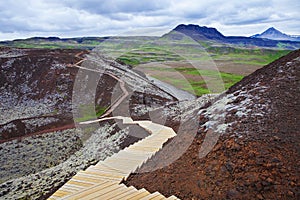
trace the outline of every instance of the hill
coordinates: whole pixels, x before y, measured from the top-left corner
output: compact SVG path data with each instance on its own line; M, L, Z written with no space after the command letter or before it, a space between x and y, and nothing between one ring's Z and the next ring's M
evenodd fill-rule
M300 42L300 36L294 36L288 35L284 33L281 32L273 27L272 27L268 29L267 30L260 34L253 35L252 38L265 38L273 40L281 40L296 41Z
M299 49L300 45L299 37L287 35L273 28L271 28L261 34L257 34L251 37L233 36L225 36L215 28L190 24L186 25L181 23L169 32L160 37L156 36L129 36L93 37L64 38L54 37L34 37L26 39L18 39L10 41L0 41L0 46L5 46L23 48L48 48L53 49L57 48L72 49L86 49L91 50L104 42L115 41L130 40L135 43L137 42L142 44L146 41L154 41L160 39L160 38L173 40L182 38L182 34L186 35L199 42L214 41L213 46L218 45L232 45L237 48L251 48L255 47L292 50Z
M198 107L198 111L190 115L189 120L184 122L186 131L166 143L161 151L127 179L127 186L132 185L138 188L145 188L151 192L158 191L166 196L175 195L182 199L299 199L300 192L299 187L299 134L300 106L299 102L300 96L300 50L297 50L256 71L243 79L206 106ZM188 142L193 134L196 135L191 144L182 155L179 147ZM175 154L181 155L177 160L166 166L167 160L174 158ZM197 133L190 133L193 126L199 126Z
M217 29L208 27L191 24L187 25L181 24L176 27L170 32L164 35L163 37L176 38L180 37L179 33L186 35L192 38L197 41L209 40L221 43L229 44L246 47L251 47L255 46L258 47L277 48L292 49L296 49L300 48L300 42L296 41L279 41L267 39L263 37L253 37L231 36L225 36L218 31Z

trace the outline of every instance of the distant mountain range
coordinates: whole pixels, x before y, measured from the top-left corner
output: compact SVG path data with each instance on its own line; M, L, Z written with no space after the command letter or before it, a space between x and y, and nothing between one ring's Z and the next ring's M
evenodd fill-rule
M300 36L294 36L283 33L273 27L272 27L268 29L267 30L260 34L257 34L250 37L255 38L265 38L273 40L281 40L296 41L300 41Z
M209 41L217 45L233 45L237 47L247 47L254 48L252 47L268 48L283 49L294 50L300 48L300 36L291 36L283 33L279 31L274 28L270 28L261 34L257 34L253 36L249 37L237 36L225 36L221 33L215 28L208 27L191 24L187 25L183 24L180 24L168 33L162 36L162 38L165 38L173 40L177 40L183 38L183 34L197 41ZM11 41L6 41L0 42L0 46L6 46L28 48L65 48L88 49L92 49L104 41L115 38L122 39L122 38L127 39L134 38L134 40L149 41L158 39L161 37L136 36L131 36L125 37L119 36L117 37L87 37L71 38L45 37L35 37L27 39L19 39Z
M253 46L273 48L296 49L300 48L300 41L294 39L298 38L296 37L290 36L282 33L278 31L279 33L276 34L278 38L280 33L282 36L280 37L281 39L284 35L286 39L287 38L293 38L293 40L283 39L285 40L274 40L275 33L273 38L270 37L272 34L263 35L263 37L259 37L258 35L250 37L236 36L225 36L221 33L215 28L190 24L188 25L183 24L179 25L170 32L162 37L168 37L174 39L179 38L181 34L188 36L197 41L209 40L221 43L225 43L230 44L241 46L246 46L250 47ZM272 31L272 30L267 32L267 33Z

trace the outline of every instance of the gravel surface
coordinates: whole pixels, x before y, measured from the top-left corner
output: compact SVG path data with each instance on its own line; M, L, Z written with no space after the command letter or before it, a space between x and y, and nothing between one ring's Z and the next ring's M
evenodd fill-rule
M154 84L160 88L161 88L172 95L180 101L185 100L192 100L196 99L196 97L190 93L179 89L167 83L161 81L157 79L150 76L147 76L148 79L154 83L152 84Z

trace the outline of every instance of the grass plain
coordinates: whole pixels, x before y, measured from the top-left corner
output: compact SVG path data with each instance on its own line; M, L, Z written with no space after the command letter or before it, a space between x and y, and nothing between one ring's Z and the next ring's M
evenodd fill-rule
M124 63L160 80L171 84L179 88L190 92L198 96L212 92L209 86L216 81L222 82L223 90L227 89L232 85L239 81L245 76L281 57L289 53L289 50L261 48L253 47L247 47L222 44L211 41L194 41L187 38L182 38L179 40L172 40L162 37L127 37L97 38L91 38L55 39L33 39L12 41L9 45L22 48L48 48L52 49L59 48L68 48L87 49L99 51L115 59L119 62ZM84 120L91 116L83 116Z

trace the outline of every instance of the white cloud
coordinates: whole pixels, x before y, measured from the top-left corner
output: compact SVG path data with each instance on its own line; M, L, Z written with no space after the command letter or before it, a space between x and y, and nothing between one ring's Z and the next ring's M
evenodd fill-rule
M146 33L150 34L149 30L159 33L158 29L170 30L180 23L195 23L200 25L213 26L217 28L225 35L251 35L260 32L269 27L273 26L284 32L292 34L299 34L300 18L298 14L300 7L298 0L288 0L284 1L280 0L267 1L253 0L246 1L234 0L227 1L219 0L204 1L194 0L167 0L163 1L159 0L146 1L140 0L89 0L85 1L77 0L54 0L50 1L42 0L8 0L0 5L0 40L29 37L34 36L58 36L63 37L86 36L94 35L95 36L114 35L126 32L133 32L136 28L140 34L142 29L147 29Z

